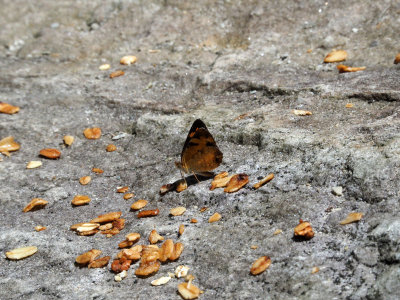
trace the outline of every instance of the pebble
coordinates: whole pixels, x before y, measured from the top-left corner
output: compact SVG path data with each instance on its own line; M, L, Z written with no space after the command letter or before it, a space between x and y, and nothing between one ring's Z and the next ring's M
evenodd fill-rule
M335 186L334 188L333 186L331 191L334 195L338 196L342 196L343 194L343 187L339 186Z

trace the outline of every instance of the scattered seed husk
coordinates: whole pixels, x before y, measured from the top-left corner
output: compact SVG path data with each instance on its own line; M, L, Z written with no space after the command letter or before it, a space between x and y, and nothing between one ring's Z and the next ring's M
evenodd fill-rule
M104 172L102 169L98 168L92 168L92 172L99 174L105 173Z
M111 212L106 214L100 215L96 218L90 221L90 222L95 223L106 223L111 222L117 219L119 219L122 213L122 212L118 211L120 212Z
M79 264L82 265L86 265L88 264L98 257L102 252L101 250L93 249L90 250L78 256L75 261Z
M48 201L45 200L40 198L33 198L23 210L23 212L27 212L32 210L35 209L41 208L48 204Z
M195 299L198 298L201 293L201 290L197 287L191 283L191 281L187 282L181 283L178 285L178 290L183 299L187 300L191 299Z
M137 57L132 55L128 55L130 56L125 56L120 59L120 64L125 65L129 65L133 64L137 61Z
M61 152L59 150L51 148L47 148L40 150L39 154L44 157L51 159L57 159L61 156Z
M42 166L42 162L40 161L32 161L28 162L28 163L26 167L28 169L32 169L37 168L41 166Z
M124 71L120 70L118 70L113 72L108 76L111 78L120 77L118 76L123 76L125 74Z
M232 175L228 176L228 172L222 172L216 175L211 183L211 185L210 190L214 190L216 188L226 187L226 186L230 180L231 180L234 175Z
M272 173L270 174L265 177L260 181L252 186L255 187L253 188L257 189L259 188L266 183L270 181L274 178L274 174Z
M219 213L215 213L209 218L208 222L211 223L219 221L222 217Z
M0 113L10 114L14 114L18 112L20 109L19 107L15 106L12 105L7 103L1 102L0 103Z
M394 63L395 64L399 64L400 62L400 53L398 53L395 58Z
M189 221L192 223L198 223L198 220L194 218L193 218Z
M144 207L148 204L148 201L146 200L141 199L137 201L132 204L131 207L132 210L138 210Z
M299 110L295 109L291 112L294 114L298 116L303 116L312 115L312 112L311 111L303 110Z
M99 228L100 224L96 223L83 223L78 227L77 226L76 231L80 233L87 232L91 232Z
M128 193L124 194L123 198L126 200L128 200L134 197L134 194L132 193Z
M34 227L35 231L39 232L47 229L47 227L39 225Z
M138 213L137 217L139 218L150 217L157 216L159 213L159 209L154 209L152 210L144 210Z
M328 53L324 60L324 63L331 63L345 61L347 58L347 52L344 50L335 50L329 53Z
M180 234L178 235L182 235L184 233L185 229L184 223L183 225L182 223L179 227L178 233Z
M280 229L276 229L273 234L273 235L277 235L282 233L282 230Z
M106 151L108 152L112 152L117 150L117 147L113 144L109 144L108 146L107 144Z
M9 152L11 152L16 151L20 149L20 144L14 141L14 137L10 136L7 137L0 140L0 153L4 154L8 156L10 155Z
M259 247L256 245L252 245L249 247L253 250L257 249Z
M160 241L164 240L164 236L163 238L161 235L160 236L156 230L152 230L150 233L149 237L149 241L151 244L155 244Z
M260 274L266 270L270 265L271 264L271 260L270 257L266 256L263 256L259 258L252 264L250 271L252 275L256 275Z
M84 136L88 139L98 139L100 138L102 133L100 128L96 127L92 128L86 128L83 132Z
M6 252L6 257L11 260L18 260L23 259L30 256L34 254L38 251L38 248L35 246L29 246L27 247L17 248L10 251Z
M175 272L175 276L178 278L185 277L187 275L190 268L188 266L182 265L180 265L176 267Z
M85 185L89 184L91 180L91 176L84 176L80 178L79 181L81 185Z
M99 70L103 71L106 70L110 69L111 65L110 67L110 64L103 64L99 66Z
M354 104L352 103L348 103L344 106L347 108L353 108L354 106Z
M301 237L305 239L310 239L314 237L314 233L312 228L309 222L306 222L300 219L299 224L295 227L294 231L294 235L297 237Z
M353 212L352 213L348 213L350 214L346 217L347 218L343 220L339 223L342 225L351 224L349 223L358 222L363 217L363 213Z
M107 266L109 261L111 258L110 256L106 256L92 261L88 264L88 268L101 268Z
M224 192L230 193L237 192L249 182L249 178L247 174L242 173L240 174L236 174L231 178L226 187L224 190Z
M165 276L161 277L155 280L151 281L151 285L156 286L164 285L165 284L169 281L170 281L171 277L169 276Z
M63 138L63 140L65 144L65 145L70 146L71 146L74 141L74 137L69 135L65 135Z
M337 66L337 68L339 71L339 73L352 72L362 71L366 69L366 67L351 67L344 65L341 64Z
M315 274L315 273L319 272L320 268L319 270L319 267L313 267L311 273L311 274Z
M187 185L186 181L182 180L180 181L179 182L176 187L176 191L179 192L181 192L187 189Z
M179 216L184 214L186 210L186 208L181 206L179 207L173 208L170 210L170 214L174 216Z
M78 195L74 197L71 203L76 206L79 206L84 205L90 202L91 201L90 197L89 197L85 195Z
M117 188L117 193L126 193L129 189L129 187L128 186L125 186Z

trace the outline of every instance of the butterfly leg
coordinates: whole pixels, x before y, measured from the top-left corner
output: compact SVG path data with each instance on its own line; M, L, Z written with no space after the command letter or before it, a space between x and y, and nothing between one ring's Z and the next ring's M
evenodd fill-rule
M199 184L200 182L200 181L197 177L195 173L195 172L192 171L192 172L194 176L198 182Z

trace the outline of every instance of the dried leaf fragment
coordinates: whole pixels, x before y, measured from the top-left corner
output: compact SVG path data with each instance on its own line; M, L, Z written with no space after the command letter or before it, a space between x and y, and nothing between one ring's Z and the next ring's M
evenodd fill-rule
M90 250L78 256L75 261L79 264L82 265L86 265L88 264L98 257L102 252L101 250L93 249Z
M398 53L395 58L394 63L395 64L396 64L400 63L400 53Z
M236 174L231 178L226 187L224 190L224 192L231 193L236 192L246 185L249 181L249 178L247 174L242 173L240 174Z
M45 200L40 198L33 198L23 210L23 212L27 212L32 210L35 209L41 208L48 204L48 201Z
M111 222L117 219L119 219L122 213L122 212L118 211L120 212L111 212L106 214L100 215L96 218L90 221L90 222L95 223L106 223Z
M340 64L340 65L337 66L337 68L339 71L339 73L351 72L355 72L364 70L367 68L365 67L351 67Z
M148 204L148 201L146 200L141 199L137 201L132 204L131 207L132 210L138 210L144 207Z
M179 216L183 214L184 214L184 213L186 210L186 208L181 206L179 207L173 208L170 210L170 214L174 216Z
M120 70L118 70L113 72L108 76L111 78L120 77L118 76L123 76L125 74L124 71Z
M88 264L88 268L101 268L107 266L109 261L112 258L109 256L105 256L103 257L92 261Z
M91 180L91 176L84 176L80 178L79 181L81 185L85 185L89 184Z
M165 277L161 277L155 280L151 281L151 285L156 286L164 285L165 284L170 281L171 277L169 276L163 276Z
M305 239L310 239L314 237L314 233L312 228L309 222L306 222L302 220L300 220L299 224L295 227L294 231L294 235L297 237L301 237Z
M346 218L339 223L342 225L351 224L349 223L358 222L363 217L363 213L353 212L351 214L350 212Z
M108 152L112 152L117 150L117 147L113 144L109 144L108 146L107 144L106 151Z
M7 103L1 102L0 103L0 113L10 114L14 114L18 112L20 109L19 107L15 106L12 105Z
M16 142L14 141L14 137L10 136L7 137L0 140L0 153L4 154L8 156L9 156L9 152L16 151L20 149L20 145Z
M139 218L150 217L157 216L159 213L159 209L154 209L152 210L144 210L138 213L137 217Z
M219 213L215 213L209 218L208 222L211 223L219 221L222 217Z
M40 161L32 161L28 162L28 163L26 167L28 169L32 169L37 168L41 166L42 166L42 162Z
M65 135L63 138L63 140L65 144L65 145L70 146L71 146L74 141L74 137L69 135Z
M160 241L164 240L164 236L163 238L161 235L160 236L156 230L152 230L150 233L149 237L149 241L151 244L155 244Z
M89 197L85 195L78 195L74 197L72 201L71 200L72 205L78 206L86 204L90 202L91 201L90 197Z
M84 136L88 139L99 139L101 137L101 133L102 133L100 128L96 127L92 128L86 128L83 132Z
M252 275L257 275L263 272L270 266L271 262L271 261L270 257L267 256L263 256L259 258L252 264L250 271Z
M344 50L336 50L329 53L328 53L324 60L324 63L329 63L345 61L347 58L347 52Z
M57 159L61 156L61 152L59 150L51 148L47 148L40 150L39 154L44 157L51 159Z
M311 111L303 110L299 110L295 109L291 112L294 114L298 116L301 116L312 115L312 112Z
M272 173L268 175L261 180L257 183L252 186L256 189L258 189L259 188L266 183L270 181L274 178L274 174Z
M36 246L29 246L27 247L17 248L10 251L6 252L6 257L11 260L18 260L23 259L32 255L36 253L38 249Z
M187 282L181 283L178 285L178 290L183 299L187 300L190 299L194 299L198 298L201 293L201 290L197 287L191 283L191 281Z
M137 57L132 55L128 55L130 56L123 56L120 60L120 64L125 65L129 65L133 64L137 61Z

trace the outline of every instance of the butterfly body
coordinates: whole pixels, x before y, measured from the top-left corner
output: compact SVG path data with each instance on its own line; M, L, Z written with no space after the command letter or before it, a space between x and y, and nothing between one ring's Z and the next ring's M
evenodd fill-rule
M222 152L219 149L214 139L203 122L199 118L193 123L186 140L181 155L181 162L176 162L177 167L186 173L204 174L216 168L221 164L223 156Z

